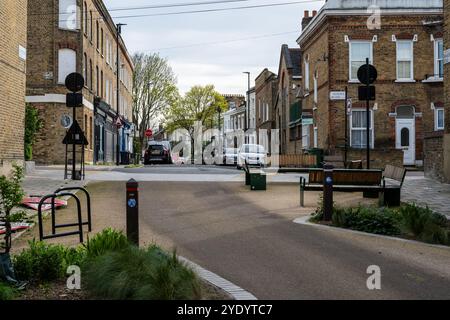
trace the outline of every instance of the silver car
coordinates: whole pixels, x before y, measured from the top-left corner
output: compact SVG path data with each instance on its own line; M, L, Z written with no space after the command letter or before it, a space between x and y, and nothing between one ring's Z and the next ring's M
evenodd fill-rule
M267 153L265 149L262 145L250 144L244 144L239 151L238 155L238 159L237 168L241 170L246 163L252 166L265 166L267 158Z

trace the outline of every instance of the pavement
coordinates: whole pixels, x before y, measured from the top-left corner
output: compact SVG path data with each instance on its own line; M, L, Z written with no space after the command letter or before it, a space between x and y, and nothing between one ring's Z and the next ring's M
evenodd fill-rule
M415 203L420 206L426 207L427 206L431 209L442 214L446 215L449 220L450 218L450 185L441 183L434 180L425 178L422 173L416 173L407 177L402 190L402 201L406 202Z
M423 244L350 233L337 229L324 229L292 223L294 219L308 215L316 206L320 193L310 191L306 198L306 208L302 209L298 207L297 186L290 184L280 183L269 185L269 192L251 192L239 182L165 182L152 181L140 183L140 220L141 246L157 242L167 249L176 248L177 253L245 289L260 299L450 299L450 249ZM94 233L108 226L123 230L125 226L125 182L93 182L88 186L93 199ZM368 278L367 269L373 265L381 267L382 290L369 291L366 284ZM365 200L354 194L338 194L336 200L340 204L354 205ZM73 205L57 214L60 223L69 222L74 216ZM20 250L33 235L34 229L15 246L15 250ZM77 244L76 237L53 240L69 244Z
M126 181L132 178L138 181L145 182L243 182L243 171L238 171L235 167L215 166L197 166L185 165L181 166L175 165L154 165L137 168L133 168L106 166L87 166L86 178L86 182L113 181ZM450 220L450 185L441 183L424 177L423 172L408 172L402 191L402 202L416 203L421 206L427 206L436 211L447 216ZM48 167L38 167L34 174L28 177L25 185L25 189L32 193L38 192L41 185L45 191L53 191L66 182L63 181L63 166L50 166ZM268 183L298 183L301 176L307 178L307 174L280 174L276 175L270 175L268 179ZM80 184L75 181L75 185Z

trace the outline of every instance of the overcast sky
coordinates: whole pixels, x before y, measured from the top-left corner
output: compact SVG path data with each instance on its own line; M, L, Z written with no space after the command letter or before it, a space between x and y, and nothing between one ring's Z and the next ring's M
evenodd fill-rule
M251 0L233 3L172 8L125 11L110 11L116 23L128 23L123 29L123 36L130 52L159 52L161 56L167 58L178 78L178 85L182 93L195 85L213 84L219 92L245 94L247 87L247 76L242 73L250 70L253 87L255 77L266 67L277 73L281 45L285 43L292 47L297 47L296 40L300 33L300 28L304 10L317 10L323 5L324 1L299 0L306 3L282 6L228 11L178 15L129 18L116 18L121 16L199 10L205 9L237 7L288 2L293 2L297 0ZM148 5L203 2L207 0L103 0L109 9L120 8L140 7ZM284 33L276 36L268 35Z

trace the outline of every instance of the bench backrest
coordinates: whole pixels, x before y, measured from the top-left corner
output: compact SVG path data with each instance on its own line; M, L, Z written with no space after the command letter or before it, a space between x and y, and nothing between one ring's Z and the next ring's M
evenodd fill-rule
M405 168L401 168L390 165L387 165L384 171L383 176L385 178L394 180L399 182L401 186L403 185L406 175L407 172Z
M383 173L381 170L355 170L341 169L337 169L333 171L333 184L336 185L363 186L380 186L382 181ZM314 170L309 172L309 184L324 184L324 170Z

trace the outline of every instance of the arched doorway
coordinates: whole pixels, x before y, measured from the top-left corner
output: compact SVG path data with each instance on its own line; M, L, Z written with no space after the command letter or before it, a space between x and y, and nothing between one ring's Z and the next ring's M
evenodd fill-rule
M396 110L396 148L403 150L404 154L404 165L415 165L416 159L416 150L415 131L416 133L415 124L415 108L412 106L399 106Z

